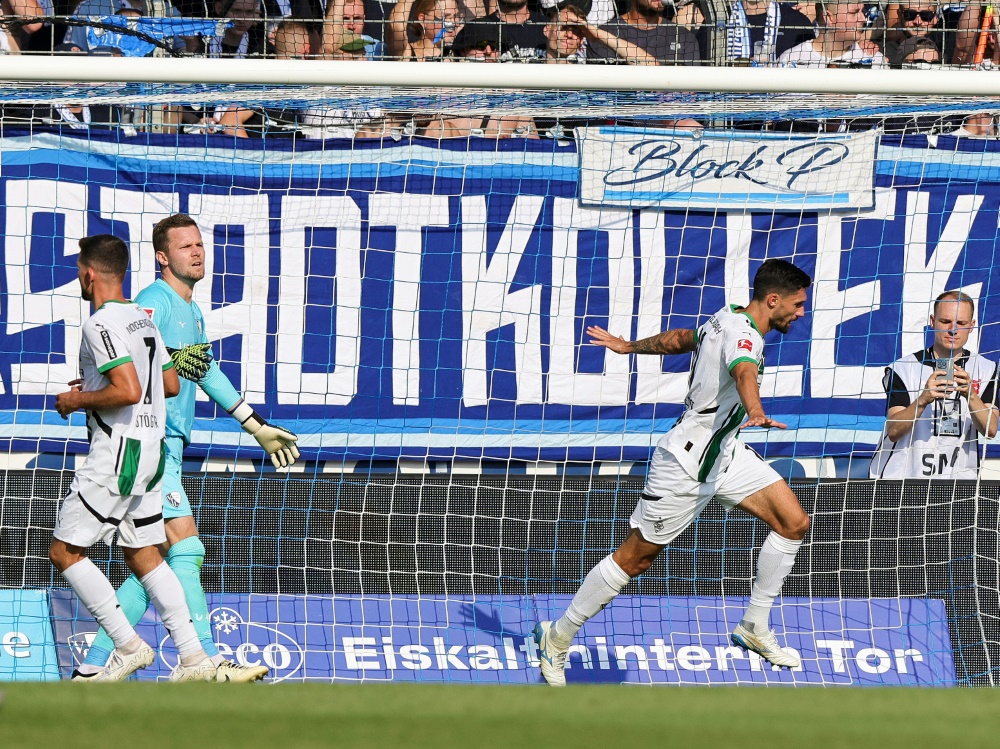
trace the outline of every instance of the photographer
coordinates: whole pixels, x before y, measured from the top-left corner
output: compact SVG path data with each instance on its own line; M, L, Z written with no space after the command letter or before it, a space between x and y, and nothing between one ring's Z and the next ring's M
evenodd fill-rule
M930 321L935 337L931 347L904 357L886 369L883 385L887 394L887 418L879 448L872 460L870 474L872 478L923 478L976 479L982 457L979 434L991 439L996 433L1000 413L996 363L969 352L964 347L975 325L975 301L961 291L946 291L936 299Z

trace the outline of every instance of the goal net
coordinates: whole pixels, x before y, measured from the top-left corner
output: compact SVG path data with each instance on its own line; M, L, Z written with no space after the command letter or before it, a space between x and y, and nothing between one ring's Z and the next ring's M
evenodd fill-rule
M193 216L206 242L206 277L193 290L222 370L264 417L299 434L302 461L278 474L235 421L200 394L183 478L207 552L203 577L219 650L242 663L265 663L279 680L540 682L532 625L559 615L588 571L624 539L654 446L682 412L691 358L618 356L588 343L585 328L597 324L629 340L700 325L726 304L746 304L753 275L765 258L790 259L812 276L807 315L785 335L768 335L761 390L768 413L789 429L747 431L742 438L788 478L813 524L770 619L782 642L802 655L802 668L782 672L730 645L729 633L745 608L765 525L714 504L602 613L584 627L571 652L569 682L993 685L1000 667L997 554L1000 449L985 437L972 436L973 479L953 480L950 453L910 480L869 479L886 420L886 367L933 344L928 322L938 294L958 289L975 300L975 324L964 348L994 362L1000 357L1000 289L997 285L1000 152L995 126L1000 100L980 97L550 90L109 83L5 85L0 146L4 268L0 290L0 441L3 489L0 511L0 679L65 678L86 653L97 627L47 561L47 549L59 502L88 448L84 417L59 418L53 400L77 374L81 324L90 313L77 285L77 239L105 232L124 238L133 254L125 294L134 295L158 277L151 242L153 225L175 212ZM140 677L166 679L176 654L151 610L139 627L160 656ZM117 585L127 574L116 546L89 550ZM996 372L975 382L984 399L996 390ZM516 68L518 78L544 74L543 65Z

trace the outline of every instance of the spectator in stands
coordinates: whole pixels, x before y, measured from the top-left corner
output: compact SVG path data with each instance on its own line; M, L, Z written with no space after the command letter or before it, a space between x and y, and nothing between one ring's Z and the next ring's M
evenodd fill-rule
M15 54L21 52L22 42L27 42L27 37L41 29L43 24L39 22L25 23L20 22L2 26L0 36L0 54ZM13 17L21 19L41 17L45 14L38 0L2 0L0 7L3 17Z
M544 58L547 41L543 32L544 26L548 23L548 19L544 14L529 9L528 0L495 0L496 10L483 17L473 19L473 22L496 26L500 47L500 62L533 61Z
M382 55L381 44L375 39L364 34L365 20L365 6L363 0L329 0L324 25L324 52L326 57L334 59L379 59Z
M904 357L886 368L883 383L887 396L887 418L879 448L872 461L870 477L901 479L913 478L976 479L982 458L981 435L989 439L996 435L1000 408L997 364L964 348L975 325L975 301L960 290L943 292L934 303L930 324L934 337L930 347Z
M942 62L939 48L929 36L923 35L909 37L899 44L895 46L891 54L890 62L905 68L928 68L932 65L938 65ZM892 61L895 56L895 63Z
M823 19L820 30L815 39L800 44L788 50L779 57L779 64L795 67L866 67L883 68L888 66L885 57L877 51L861 45L868 44L868 19L864 4L845 0L829 0L824 3L816 3L817 17Z
M686 28L663 18L665 7L663 0L630 0L627 12L613 18L600 28L642 49L661 64L695 64L699 62L701 55L697 38ZM587 50L588 60L601 60L619 62L619 55L605 44L594 42Z
M936 48L940 51L943 40L939 31L941 17L937 4L924 0L911 0L911 2L890 6L889 26L885 35L886 40L883 52L891 64L896 65L902 63L904 55L900 53L900 46L909 39L927 39L933 42Z
M297 131L299 116L297 112L290 109L248 108L235 105L230 107L218 117L218 124L223 133L240 138L292 135ZM314 40L306 23L294 20L285 20L278 25L274 34L275 55L277 59L308 59L320 56L321 51L313 48Z
M773 64L786 51L798 45L812 40L815 36L814 23L791 4L766 0L736 0L732 6L726 30L726 60L752 60L759 64Z
M952 61L954 65L980 65L987 61L1000 65L1000 46L996 42L996 31L997 15L993 8L985 4L971 3L966 5L959 19L955 37L955 45ZM989 13L989 18L984 17L984 13Z
M199 50L199 40L190 40L189 45L190 51L203 53L210 57L242 58L263 53L264 49L263 34L255 34L262 18L261 8L259 0L214 0L211 6L214 17L230 19L232 23L222 35L208 39L204 49Z
M580 0L572 0L561 3L550 15L550 20L543 30L547 43L545 63L585 63L586 59L582 53L584 39L589 43L601 43L614 51L621 60L635 64L654 65L658 62L641 48L594 25L588 21L585 14L574 4Z
M537 139L538 135L531 117L515 116L500 116L491 113L484 116L470 117L447 117L440 115L425 126L422 135L433 138L475 137L504 138L520 137ZM468 22L456 36L452 48L452 54L455 61L495 63L500 61L500 29L498 24L481 21Z
M399 0L391 12L386 30L386 43L388 54L392 59L415 60L442 60L446 49L450 48L454 37L464 22L457 0Z
M136 13L141 17L145 11L144 0L84 0L75 8L74 15L77 19L97 21L103 18L119 14ZM89 50L88 31L91 27L87 26L70 26L66 34L65 42L77 45L85 52Z

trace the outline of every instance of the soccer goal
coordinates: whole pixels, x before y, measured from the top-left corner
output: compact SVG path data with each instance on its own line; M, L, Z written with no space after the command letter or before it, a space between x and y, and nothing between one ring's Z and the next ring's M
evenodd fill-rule
M218 646L231 659L268 665L272 680L539 683L533 624L559 614L588 571L624 539L654 446L682 412L690 358L617 355L587 344L587 325L637 340L668 328L696 328L727 304L746 304L754 272L767 257L792 260L812 276L807 316L786 335L769 335L760 389L767 411L789 429L745 432L744 439L788 479L813 523L770 619L781 641L803 658L799 670L781 671L731 645L728 635L746 604L765 525L714 504L583 631L570 652L570 683L994 686L1000 672L998 593L1000 449L984 435L962 448L975 470L955 480L952 454L909 460L919 472L904 479L871 468L886 426L888 366L933 344L929 321L940 293L959 290L976 302L965 348L995 363L999 356L1000 77L981 72L740 69L116 59L45 60L1 58L0 184L4 241L0 367L0 679L64 679L83 658L97 628L45 556L57 508L88 442L83 415L60 419L52 400L77 375L80 326L89 313L77 287L77 239L104 232L126 239L133 255L125 292L133 294L156 280L151 229L178 211L193 216L205 238L207 275L194 290L222 370L259 413L299 434L303 461L279 474L233 419L201 399L185 459L185 483L207 553L203 574ZM160 656L140 677L165 679L177 656L151 610L139 628ZM116 583L126 575L118 548L90 550ZM982 400L997 391L985 368L974 384Z

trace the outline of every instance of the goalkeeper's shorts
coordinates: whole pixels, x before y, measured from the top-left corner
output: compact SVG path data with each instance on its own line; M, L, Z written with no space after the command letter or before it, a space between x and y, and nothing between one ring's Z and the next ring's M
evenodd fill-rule
M667 450L658 446L654 453L643 492L630 519L630 527L639 529L644 539L653 544L668 545L694 521L713 497L728 511L753 494L781 480L779 474L750 448L739 441L728 467L712 481L700 482L690 476L676 458Z
M163 515L165 520L180 517L193 516L188 497L181 482L182 470L183 441L177 438L168 438L166 442L167 448L162 487L163 499Z

